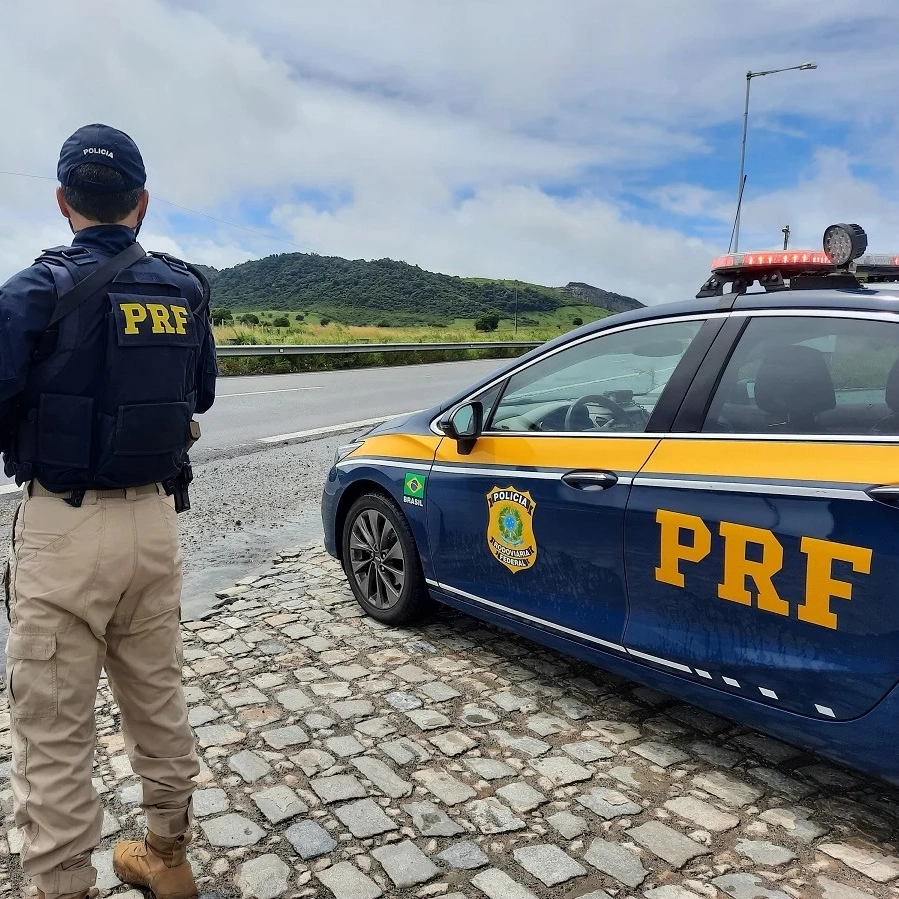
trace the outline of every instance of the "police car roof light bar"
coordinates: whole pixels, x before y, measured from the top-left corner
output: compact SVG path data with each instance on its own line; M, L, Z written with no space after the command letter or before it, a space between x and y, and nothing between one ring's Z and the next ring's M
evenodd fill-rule
M767 291L786 289L785 279L790 279L790 287L834 287L861 286L862 282L899 281L899 254L866 254L867 236L859 225L836 224L828 227L824 234L824 249L819 251L805 250L772 251L741 253L729 253L713 259L710 278L701 287L696 297L721 296L727 284L735 294L745 293L756 281Z

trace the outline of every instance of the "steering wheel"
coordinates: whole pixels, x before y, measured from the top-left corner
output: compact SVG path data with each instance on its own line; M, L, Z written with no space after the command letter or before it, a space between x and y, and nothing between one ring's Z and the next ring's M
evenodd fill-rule
M625 410L617 403L604 395L587 395L576 400L571 404L566 413L564 426L566 431L581 430L572 426L578 415L585 415L588 419L587 406L593 404L602 406L610 411L612 418L612 423L624 424L629 430L631 423L630 418Z

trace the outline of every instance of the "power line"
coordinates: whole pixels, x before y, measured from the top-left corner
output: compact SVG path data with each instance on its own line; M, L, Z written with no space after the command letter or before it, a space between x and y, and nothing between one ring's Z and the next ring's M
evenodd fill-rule
M312 248L296 244L292 242L231 222L226 221L202 212L191 209L158 196L154 194L154 199L171 206L231 227L235 228L272 240L280 242L293 247L311 252L316 252Z
M13 176L30 178L51 181L56 180L45 176L43 176L25 173L6 171L0 170L0 174Z
M173 202L154 194L153 198L165 204L190 213L216 222L237 229L302 250L314 253L316 252L313 248L296 244L290 241L207 214ZM33 174L0 170L0 175L4 175L44 180L54 182L55 178Z

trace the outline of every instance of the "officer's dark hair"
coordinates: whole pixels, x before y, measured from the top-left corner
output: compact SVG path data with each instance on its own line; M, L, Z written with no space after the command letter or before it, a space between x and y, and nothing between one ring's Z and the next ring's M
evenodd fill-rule
M64 187L63 192L66 204L79 214L90 220L108 224L119 222L126 218L137 207L143 188L99 193L91 192L75 187ZM96 183L108 188L124 187L124 180L118 172L108 166L86 163L76 167L71 173L74 179Z

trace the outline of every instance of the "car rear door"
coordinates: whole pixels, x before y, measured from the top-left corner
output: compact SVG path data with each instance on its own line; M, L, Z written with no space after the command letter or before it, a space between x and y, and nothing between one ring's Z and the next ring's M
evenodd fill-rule
M633 484L626 519L626 565L630 614L623 643L644 661L740 696L812 717L846 720L867 712L899 681L899 321L893 314L806 310L733 313L693 383L671 434L663 437Z
M487 428L471 449L447 437L439 445L427 486L428 532L435 578L430 585L458 603L475 607L483 613L501 615L597 646L619 649L627 612L623 557L623 521L632 479L649 458L659 439L646 431L656 409L662 416L669 396L680 391L672 407L679 405L684 383L671 377L682 363L694 371L713 335L709 332L696 342L704 319L694 316L674 321L637 323L580 339L528 362L503 382L490 387L480 397L488 411Z

